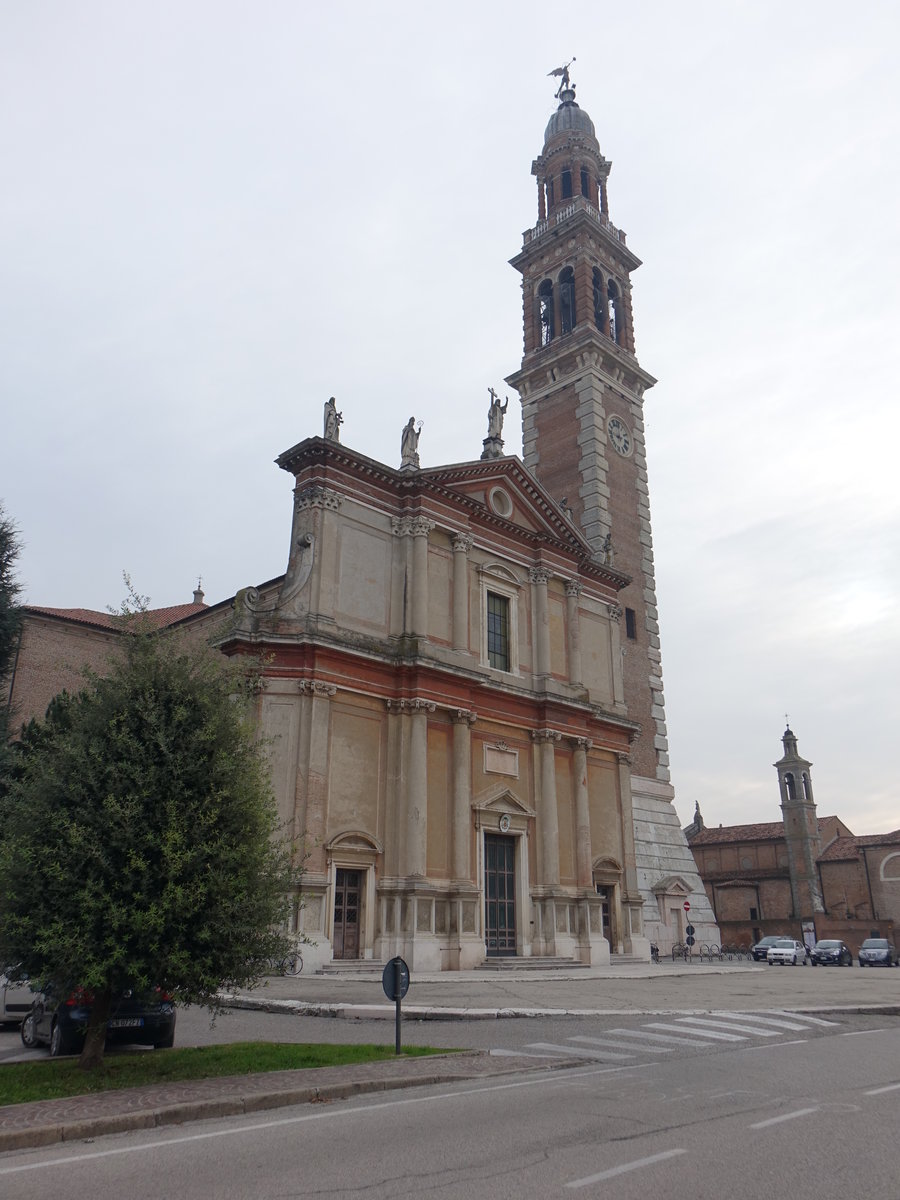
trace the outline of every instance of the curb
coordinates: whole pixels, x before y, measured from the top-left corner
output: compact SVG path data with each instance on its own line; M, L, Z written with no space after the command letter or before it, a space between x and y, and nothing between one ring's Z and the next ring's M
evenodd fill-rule
M701 1015L717 1010L708 1008L667 1007L663 1008L547 1008L517 1007L471 1008L408 1005L402 1008L401 1016L404 1021L460 1021L528 1018L595 1017L633 1015L670 1015L674 1013ZM258 999L249 996L222 994L218 997L226 1007L292 1015L354 1020L395 1020L395 1006L391 1004L320 1003L296 1000ZM885 1003L791 1007L791 1012L815 1014L827 1012L864 1015L900 1015L900 1003Z
M371 1093L517 1074L524 1069L536 1069L532 1061L527 1065L493 1066L489 1074L479 1071L455 1070L451 1073L439 1071L371 1079L338 1081L323 1086L307 1085L267 1092L162 1104L141 1111L112 1113L85 1119L57 1119L29 1128L0 1130L0 1153L72 1142L117 1133L160 1128L201 1120L243 1115L303 1104L325 1103ZM557 1063L542 1063L540 1069L568 1069L580 1065L577 1059ZM465 1052L481 1061L489 1057L485 1051ZM462 1055L450 1054L443 1061L459 1064Z

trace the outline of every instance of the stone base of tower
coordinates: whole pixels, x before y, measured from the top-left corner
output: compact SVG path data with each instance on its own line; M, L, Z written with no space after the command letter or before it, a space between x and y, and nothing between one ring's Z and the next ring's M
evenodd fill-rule
M720 943L720 935L710 903L674 807L674 788L668 783L632 775L631 782L636 865L639 890L644 901L643 918L645 936L657 945L662 955L670 952L674 944L684 940L686 925L691 924L695 930L696 945ZM691 909L686 913L683 906L687 900Z

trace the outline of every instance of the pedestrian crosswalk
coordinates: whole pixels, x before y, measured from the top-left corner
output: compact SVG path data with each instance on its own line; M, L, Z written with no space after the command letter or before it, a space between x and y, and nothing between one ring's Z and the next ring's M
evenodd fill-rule
M680 1048L721 1048L771 1039L785 1039L798 1032L817 1032L823 1027L836 1026L840 1022L810 1015L776 1010L762 1012L715 1011L702 1015L673 1016L665 1020L648 1020L633 1028L619 1027L598 1030L598 1036L574 1035L558 1042L531 1042L517 1049L495 1049L492 1054L562 1059L579 1059L609 1063L613 1065L632 1064L658 1056L674 1053Z

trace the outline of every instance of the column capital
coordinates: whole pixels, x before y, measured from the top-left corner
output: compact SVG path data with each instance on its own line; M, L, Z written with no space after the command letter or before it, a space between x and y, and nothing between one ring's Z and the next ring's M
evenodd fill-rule
M607 604L608 614L611 620L618 624L621 618L623 610L619 605L612 603Z
M473 710L469 710L460 708L450 710L450 719L455 724L464 724L473 725L477 720L477 713Z
M582 750L586 752L592 748L593 744L591 739L584 737L573 737L569 739L569 743L573 751Z
M407 713L417 713L421 712L432 713L436 711L436 703L420 699L392 699L388 698L385 702L388 711L402 714Z
M616 753L616 758L620 766L624 765L631 766L633 761L631 755L620 751Z
M302 511L312 508L323 508L335 511L340 509L343 499L339 493L319 485L313 485L300 489L295 489L294 495L295 499L295 511Z
M563 738L560 732L547 728L544 729L534 730L531 733L531 737L534 742L538 744L558 743Z
M456 532L451 535L453 552L467 554L471 550L474 543L474 538L470 533Z
M415 517L410 520L408 532L414 537L427 537L435 527L435 523L423 517Z
M532 584L542 585L546 585L549 581L551 577L551 572L546 567L540 566L536 566L529 569L528 574L528 578Z
M313 695L318 697L331 698L336 694L337 690L336 685L313 679L307 679L298 681L298 689L301 694Z
M570 579L565 582L565 593L567 597L578 597L582 589L582 582L578 579Z

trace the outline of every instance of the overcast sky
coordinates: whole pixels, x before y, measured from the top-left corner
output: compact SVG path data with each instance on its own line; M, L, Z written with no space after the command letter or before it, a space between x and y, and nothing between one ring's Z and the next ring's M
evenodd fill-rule
M808 759L820 815L836 812L859 834L900 826L900 793L893 765L900 724L900 484L898 480L900 9L894 2L727 2L397 3L188 0L0 3L0 496L26 543L19 570L30 604L104 609L123 600L123 570L157 607L188 601L200 574L210 603L284 572L290 532L292 479L271 460L321 427L323 400L336 395L346 445L398 466L400 429L411 413L425 422L419 448L424 466L479 457L489 388L519 367L522 349L520 277L507 263L538 216L531 166L555 103L548 71L575 55L572 77L612 168L609 212L645 265L632 277L638 359L658 380L645 405L668 723L678 811L685 823L699 800L707 825L780 819L775 771L786 712ZM522 453L516 401L505 426L507 452Z

